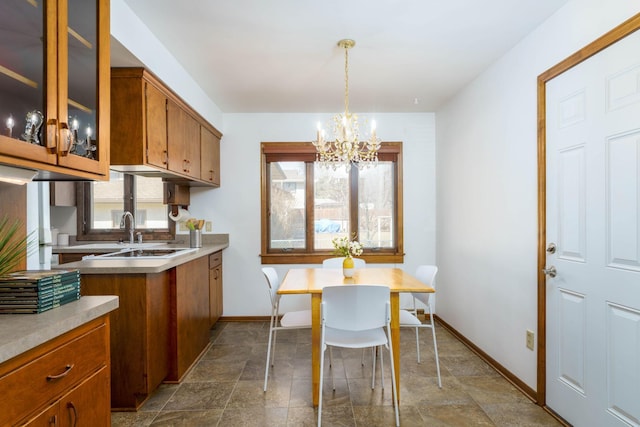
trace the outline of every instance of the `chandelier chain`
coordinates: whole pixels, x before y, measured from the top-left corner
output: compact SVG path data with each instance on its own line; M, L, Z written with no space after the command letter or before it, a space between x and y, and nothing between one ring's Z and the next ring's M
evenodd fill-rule
M349 99L348 68L348 54L349 48L345 46L345 101L345 112L348 116L349 112Z

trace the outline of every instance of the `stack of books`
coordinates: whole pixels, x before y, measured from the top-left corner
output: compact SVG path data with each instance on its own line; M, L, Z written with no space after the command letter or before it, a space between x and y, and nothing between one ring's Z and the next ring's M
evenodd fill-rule
M33 271L19 271L0 276L0 314L40 313L80 299L80 275L79 270L35 270Z

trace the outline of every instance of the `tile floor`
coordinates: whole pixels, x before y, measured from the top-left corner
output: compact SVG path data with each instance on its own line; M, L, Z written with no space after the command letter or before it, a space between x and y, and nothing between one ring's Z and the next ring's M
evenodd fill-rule
M275 366L271 371L267 393L263 392L263 384L268 331L268 322L219 322L211 333L212 346L180 385L161 385L138 412L112 413L112 426L218 426L222 427L245 426L316 426L317 412L311 405L310 330L278 331ZM428 330L420 331L422 364L417 364L414 331L401 329L401 357L400 426L557 426L562 425L532 402L443 328L436 327L443 388L438 388L431 336ZM391 388L388 355L385 359L386 389L381 389L379 371L375 390L371 390L371 358L369 352L362 367L360 350L336 350L334 352L335 391L331 390L330 370L326 376L322 421L324 426L394 426L394 413L390 396Z

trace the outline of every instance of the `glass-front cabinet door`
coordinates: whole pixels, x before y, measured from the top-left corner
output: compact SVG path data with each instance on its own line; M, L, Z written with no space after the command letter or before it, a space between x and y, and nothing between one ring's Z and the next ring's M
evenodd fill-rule
M108 180L109 117L110 113L109 100L109 32L99 31L100 27L108 26L109 10L108 0L58 0L61 11L60 25L67 28L66 33L61 33L59 39L60 50L66 50L66 62L60 65L59 108L62 117L66 117L70 133L69 144L63 143L59 150L60 164L66 167L105 175ZM99 111L107 114L98 115ZM99 162L105 158L106 162Z
M0 5L0 162L50 172L43 175L52 177L69 176L97 179L108 179L109 147L109 0L1 0Z
M56 48L56 2L45 3L40 0L3 0L0 4L0 153L1 159L5 160L4 156L17 157L36 162L56 164L56 134L48 138L47 122L56 119ZM48 58L53 59L53 67L49 67ZM49 15L53 19L46 19Z

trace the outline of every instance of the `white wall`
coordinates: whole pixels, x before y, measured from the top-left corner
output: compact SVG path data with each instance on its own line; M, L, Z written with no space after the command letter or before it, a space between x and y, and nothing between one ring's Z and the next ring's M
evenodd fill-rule
M536 353L525 348L525 329L537 330L537 201L536 78L541 73L639 11L640 5L637 1L619 0L579 0L570 2L481 75L437 113L437 256L440 269L438 280L438 315L532 388L536 389Z
M111 0L110 4L111 18L111 36L117 40L144 64L146 68L150 70L168 86L176 92L193 108L220 130L222 126L222 113L215 103L208 97L181 65L158 40L148 28L129 7L123 0Z
M328 120L329 115L323 116L312 114L224 114L223 139L221 145L221 185L219 189L192 189L190 212L195 216L212 220L214 233L229 233L230 245L223 254L224 316L263 316L269 314L269 304L264 277L261 272L260 245L260 143L270 141L290 142L309 141L314 137L316 122ZM401 267L412 273L419 264L435 262L435 119L433 114L375 114L378 125L378 135L385 141L403 141L404 173L404 187L405 263ZM289 297L282 300L283 309L304 308L309 302L307 297ZM276 265L276 269L282 277L290 267L304 267L300 265ZM372 114L363 113L366 117L373 118Z

